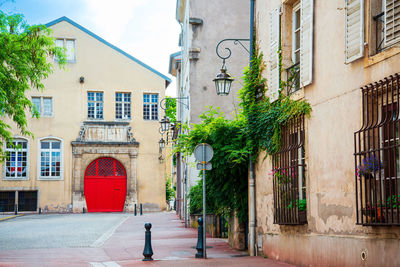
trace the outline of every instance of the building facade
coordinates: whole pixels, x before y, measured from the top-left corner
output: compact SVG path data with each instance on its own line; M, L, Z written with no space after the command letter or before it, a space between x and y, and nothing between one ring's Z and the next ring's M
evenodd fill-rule
M293 118L282 130L282 147L280 151L263 161L265 154L261 155L256 168L257 248L269 257L304 266L400 266L399 250L400 246L399 141L399 120L400 24L400 0L334 0L330 1L306 0L257 0L256 9L258 42L267 64L264 75L268 80L268 95L271 101L276 101L280 91L295 100L303 99L310 103L312 110L310 116ZM284 89L279 87L280 81L288 81ZM277 51L281 51L281 62Z
M236 79L232 85L230 96L217 96L213 80L220 71L222 60L216 55L216 46L222 39L230 38L249 39L249 16L250 12L248 2L237 0L226 0L214 2L211 6L208 1L196 0L177 0L176 13L176 18L181 27L179 42L181 49L180 53L171 55L171 62L175 62L179 57L179 64L171 64L170 73L177 76L177 95L181 100L177 107L177 119L182 123L199 123L201 114L208 110L210 106L220 109L228 118L232 118L237 107L237 92L241 87L244 67L248 65L249 55L240 45L236 45L232 42L227 42L220 46L219 52L225 57L228 53L225 48L231 49L232 55L226 62L229 73ZM197 183L199 173L194 167L195 157L184 158L178 154L177 169L177 209L182 218L185 218L186 195L191 186ZM243 44L248 47L248 41Z
M34 138L18 136L18 131L14 127L14 142L18 147L8 145L6 149L9 153L2 167L2 178L0 182L0 198L2 209L6 211L14 211L15 205L19 211L70 212L81 212L85 209L90 212L111 211L133 211L135 204L142 203L144 210L156 211L165 209L165 163L160 156L158 144L159 112L159 102L163 98L170 79L66 17L63 17L47 24L56 40L56 45L65 48L67 59L66 69L59 69L57 59L49 59L54 60L55 70L44 82L46 91L30 90L29 96L40 115L40 119L31 118L28 113L28 128L34 134Z

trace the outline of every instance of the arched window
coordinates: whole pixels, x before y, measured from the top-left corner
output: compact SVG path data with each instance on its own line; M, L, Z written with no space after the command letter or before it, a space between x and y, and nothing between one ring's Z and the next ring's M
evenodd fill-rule
M5 168L5 179L28 179L28 144L27 140L17 138L12 141L7 143L5 151L6 151Z
M40 179L62 179L63 161L63 144L62 140L57 139L53 138L47 138L45 139L41 139L39 143L39 149L40 157L38 175Z

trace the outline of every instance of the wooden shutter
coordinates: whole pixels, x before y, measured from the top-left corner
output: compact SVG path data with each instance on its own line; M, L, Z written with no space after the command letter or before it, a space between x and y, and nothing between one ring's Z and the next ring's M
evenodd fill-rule
M386 0L385 3L385 46L390 45L400 40L400 0Z
M301 0L301 28L300 64L300 83L301 87L306 86L312 82L313 62L313 7L314 5L313 0Z
M279 52L280 34L280 7L276 7L270 14L270 35L269 50L270 48L269 55L269 77L268 81L270 102L276 101L279 97L280 74L279 63L279 57L278 50Z
M364 56L364 0L346 0L345 22L345 63L349 63Z

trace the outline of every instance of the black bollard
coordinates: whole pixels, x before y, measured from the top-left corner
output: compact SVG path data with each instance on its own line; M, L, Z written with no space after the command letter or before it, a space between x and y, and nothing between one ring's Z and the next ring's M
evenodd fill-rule
M197 252L195 255L195 258L203 258L203 220L201 216L198 220L198 239L196 248Z
M140 214L142 217L143 213L143 207L141 202L140 204Z
M19 205L15 204L15 215L19 214L18 213L18 206Z
M134 204L134 216L137 216L137 204Z
M81 213L86 213L85 207L83 207L83 212Z
M151 244L151 232L150 230L152 226L151 223L145 223L145 230L146 228L145 235L145 244L143 254L144 257L143 261L150 261L154 260L152 258L153 252Z
M39 214L43 213L42 212L42 209L40 207L39 209Z

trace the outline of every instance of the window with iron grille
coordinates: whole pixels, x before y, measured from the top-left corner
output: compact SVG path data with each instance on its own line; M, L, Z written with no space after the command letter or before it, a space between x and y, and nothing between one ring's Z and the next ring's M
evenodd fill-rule
M303 224L307 223L306 214L306 190L305 167L304 132L304 116L299 116L290 120L288 124L282 127L281 143L281 147L279 151L273 155L273 184L274 206L274 223L283 225L286 224Z
M12 142L7 143L6 147L5 170L5 179L27 179L28 175L27 169L28 165L28 161L27 157L28 153L28 141L20 139L17 139Z
M88 118L93 119L103 119L103 93L101 92L88 92Z
M129 93L117 93L115 94L116 100L116 118L119 119L130 119L131 117L131 94Z
M158 94L144 94L143 97L143 119L146 120L158 120Z
M45 139L40 141L40 164L39 179L62 179L62 142L58 140L49 139Z
M356 192L357 224L368 225L400 225L400 186L399 127L399 105L400 101L399 90L400 75L395 74L377 82L365 86L361 88L362 94L362 128L354 134L355 150L355 172Z

